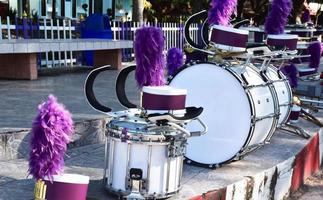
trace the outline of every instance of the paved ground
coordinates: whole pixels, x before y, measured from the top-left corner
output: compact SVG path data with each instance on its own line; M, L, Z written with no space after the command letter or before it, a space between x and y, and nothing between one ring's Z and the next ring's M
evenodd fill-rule
M307 142L306 140L284 132L277 132L272 140L270 145L267 145L260 149L247 155L244 159L230 164L215 170L206 169L185 164L183 172L182 189L179 194L171 199L185 199L202 193L215 188L220 188L227 185L270 168L294 155L302 149ZM104 144L95 144L69 150L65 159L66 165L65 172L76 173L87 175L91 177L90 187L88 192L88 196L99 200L112 200L117 198L107 194L102 188L104 148ZM28 163L26 159L18 159L7 161L0 161L0 200L21 200L32 199L33 193L33 180L29 177L27 172L28 168ZM305 121L302 125L309 128L306 129L312 131L317 130L317 127L309 126L311 125Z
M291 196L290 200L297 200L295 199L302 200L322 200L323 198L323 171L321 171L316 174L315 174L310 178L305 181L305 184L301 189Z
M88 73L87 71L82 73L69 73L64 75L40 77L38 80L32 81L26 81L0 80L0 128L8 127L31 128L31 123L36 114L38 104L46 99L49 94L53 94L58 97L58 101L64 103L67 108L71 111L75 120L98 118L103 116L91 108L85 99L83 86ZM97 97L101 102L113 108L113 110L119 110L123 109L117 100L115 93L115 80L118 73L116 70L112 70L101 73L103 75L99 75L94 85ZM134 79L130 77L127 90L130 98L137 102L139 97Z

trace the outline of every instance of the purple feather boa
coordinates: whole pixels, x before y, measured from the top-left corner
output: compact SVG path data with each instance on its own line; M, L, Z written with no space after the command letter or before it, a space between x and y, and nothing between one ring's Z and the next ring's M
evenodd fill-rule
M177 48L172 48L168 50L167 57L167 64L168 76L173 76L178 69L182 66L183 66L183 53L181 49Z
M309 55L310 53L310 59L309 68L314 68L318 69L320 64L320 62L322 51L322 47L320 42L318 41L313 43L308 47L308 50L307 48Z
M160 86L165 84L164 67L165 69L165 59L163 54L164 44L164 37L161 29L156 27L141 27L136 31L135 36L135 43L134 45L135 49L135 53L136 65L137 63L135 78L136 76L137 83L140 88L144 86Z
M288 21L288 16L289 16L292 9L293 3L292 5L292 0L273 0L270 12L266 19L265 26L265 30L266 34L273 34L275 35L284 33L284 29Z
M47 102L42 103L38 107L38 115L33 121L30 145L29 169L29 173L36 179L42 179L47 176L51 181L53 176L59 174L63 172L64 162L64 155L66 151L67 147L67 143L69 143L71 139L71 136L74 130L72 117L70 113L65 109L63 105L58 103L56 97L49 95Z
M234 11L237 4L237 0L212 0L210 6L210 8L208 12L208 21L209 25L222 25L226 26L229 25L230 18Z
M285 74L289 81L291 88L296 88L298 84L298 80L297 78L298 72L296 67L294 63L289 64L291 65L286 65L283 69L282 67L282 72Z

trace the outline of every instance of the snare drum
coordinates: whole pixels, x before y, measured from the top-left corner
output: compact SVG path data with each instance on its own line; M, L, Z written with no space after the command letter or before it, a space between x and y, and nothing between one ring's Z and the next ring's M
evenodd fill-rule
M107 190L120 196L128 196L135 186L133 181L139 182L138 190L143 197L156 199L169 197L179 191L181 180L183 160L187 139L183 136L182 132L169 126L159 126L135 115L131 116L125 116L114 119L107 124L106 163L104 179L105 179L105 186Z
M189 138L188 143L186 156L191 163L191 161L212 167L234 160L263 144L270 139L274 132L278 121L278 106L273 94L273 90L264 80L257 70L251 66L221 66L215 63L198 63L191 66L187 65L177 72L168 85L182 88L186 88L188 92L186 99L186 104L191 105L202 106L204 111L201 117L208 127L208 133L198 138ZM188 129L196 129L195 124L192 123L187 126Z

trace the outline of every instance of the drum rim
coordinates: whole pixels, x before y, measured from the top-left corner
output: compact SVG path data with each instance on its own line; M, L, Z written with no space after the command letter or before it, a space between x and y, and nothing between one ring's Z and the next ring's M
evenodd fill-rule
M192 161L192 163L196 164L198 166L206 167L210 168L210 166L221 166L221 165L230 163L236 159L238 157L240 157L240 155L246 148L249 145L254 133L255 124L252 123L252 120L250 120L250 125L249 133L245 142L239 151L229 159L225 161L219 163L207 164L197 162L185 156L185 158ZM194 62L187 63L180 68L176 70L173 76L169 77L167 84L168 85L171 83L174 78L184 70L188 68L197 64L207 64L218 65L219 67L227 69L227 71L235 77L237 81L238 81L242 84L241 85L245 84L245 82L242 78L238 76L229 68L218 63L207 61L192 61ZM248 100L250 107L250 112L252 116L255 114L255 109L254 105L251 101L250 95L247 91L246 94L248 96Z
M119 120L122 119L126 119L126 117L120 117L110 121L106 126L106 137L108 137L115 138L120 140L124 140L124 142L133 143L143 143L143 142L147 143L151 142L152 143L169 143L169 139L171 138L178 137L182 132L179 130L173 128L172 127L172 131L168 131L168 133L175 133L173 134L161 134L162 132L158 134L149 134L154 132L151 130L147 130L147 132L139 131L135 134L134 131L136 130L132 130L127 133L127 137L126 138L122 138L123 132L122 134L123 128L123 127L115 125L110 124L115 121L120 121L129 122L131 121L123 120ZM164 129L165 127L167 128L171 128L170 126L164 126L160 127L153 123L151 123L151 127ZM184 136L183 137L179 137L178 140L181 139L186 139ZM147 125L149 125L149 122L147 122Z
M282 81L283 80L285 79L285 81L283 81L289 93L288 93L290 98L290 102L288 103L292 104L292 90L289 83L288 82L287 77L279 70L274 66L273 65L269 65L268 68L275 71L279 76L283 77ZM280 125L278 121L278 125L277 128L281 127L282 126L288 122L288 119L291 112L291 106L289 106L288 110L285 117L282 121ZM277 96L277 100L279 100L278 97L276 89L275 88L275 92ZM269 79L270 81L270 79L266 73L263 74ZM278 106L280 110L280 107L279 103L278 101ZM271 84L274 86L274 85L272 82Z
M273 117L273 123L269 133L268 134L264 141L264 142L268 142L273 136L276 130L279 125L279 117L280 109L277 92L273 84L273 83L270 82L270 78L268 77L266 73L262 73L257 67L253 65L249 65L250 68L258 73L261 78L263 78L262 75L268 80L266 81L264 80L265 83L268 84L268 87L272 95L272 96L274 103L274 111L275 115L278 115L275 117Z
M157 139L151 140L143 138L141 139L134 138L125 140L123 141L120 137L116 137L112 135L109 135L109 139L107 140L114 140L116 142L131 144L142 144L154 146L163 146L171 144L169 140L168 142L164 136L162 139Z
M162 194L156 195L148 195L148 193L146 191L143 193L140 194L144 196L144 197L149 199L150 198L168 198L174 195L175 195L181 190L182 186L178 186L176 190L171 192L167 192ZM109 185L105 184L104 187L108 193L119 196L124 197L126 195L130 194L131 191L129 190L118 190L113 188L112 186L107 186Z

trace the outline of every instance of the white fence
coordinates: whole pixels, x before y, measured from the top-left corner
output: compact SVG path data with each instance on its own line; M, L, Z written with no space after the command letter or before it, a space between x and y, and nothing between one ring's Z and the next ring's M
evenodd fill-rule
M77 28L78 24L74 21L62 19L52 20L54 19L40 19L36 21L32 21L31 19L10 19L8 18L2 20L0 16L0 41L4 39L12 40L13 39L36 38L43 39L63 39L80 38L80 30ZM49 52L40 54L39 59L39 67L49 67L69 66L80 65L83 59L82 54L76 52ZM165 37L165 51L173 47L177 47L183 49L185 44L184 37L184 23L147 23L146 26L157 26L162 29ZM117 39L134 40L134 34L137 29L143 25L136 22L114 22L111 23L112 35L113 39ZM198 32L199 28L197 24L193 24L190 28L190 34L194 41L198 41ZM133 49L127 49L123 51L123 61L133 61Z
M184 43L185 43L184 38L184 23L147 23L146 26L157 26L161 28L163 32L166 39L165 42L165 50L167 50L173 47L177 47L183 49ZM111 25L112 30L114 39L124 39L122 38L134 40L134 32L143 25L137 22L130 22L126 23L118 22L112 22ZM199 29L198 24L193 24L190 28L190 33L192 38L196 41L198 40L198 31Z
M36 22L29 19L9 19L9 16L3 21L0 16L0 41L4 39L12 40L13 39L36 38L39 39L71 39L75 33L75 26L72 26L71 20L66 20L40 19ZM66 52L52 52L40 53L38 63L39 67L56 67L64 65L65 66L72 66L77 64L74 52L68 51L70 52L64 51ZM5 23L1 22L5 21ZM19 26L17 29L17 25Z

